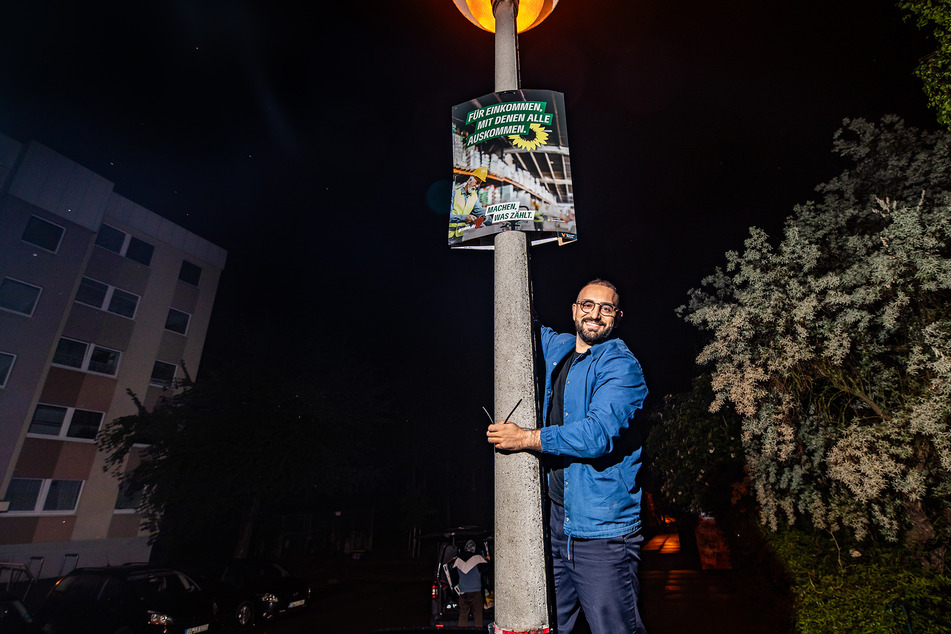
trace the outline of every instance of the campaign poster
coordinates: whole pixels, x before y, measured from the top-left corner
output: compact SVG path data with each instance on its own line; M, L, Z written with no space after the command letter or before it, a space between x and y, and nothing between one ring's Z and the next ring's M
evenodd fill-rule
M453 178L448 243L453 248L494 249L494 235L506 231L524 231L532 245L548 242L569 243L577 239L564 101L563 93L543 90L516 90L489 94L452 107Z

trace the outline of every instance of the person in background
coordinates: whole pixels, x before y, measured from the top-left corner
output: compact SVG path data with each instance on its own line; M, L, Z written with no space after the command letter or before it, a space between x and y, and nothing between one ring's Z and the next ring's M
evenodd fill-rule
M476 542L470 539L466 543L462 553L453 562L453 567L457 569L459 573L458 587L460 594L458 627L466 627L470 611L473 615L475 626L481 629L483 625L483 605L484 599L482 581L482 576L487 560L477 552Z

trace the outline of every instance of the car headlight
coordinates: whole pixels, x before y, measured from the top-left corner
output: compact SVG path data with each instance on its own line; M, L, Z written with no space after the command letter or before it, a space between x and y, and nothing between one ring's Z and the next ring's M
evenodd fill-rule
M149 619L149 625L155 625L168 626L173 624L173 618L165 614L157 612L151 611L148 613Z
M278 603L279 599L275 594L271 593L264 593L259 595L260 601L267 603Z

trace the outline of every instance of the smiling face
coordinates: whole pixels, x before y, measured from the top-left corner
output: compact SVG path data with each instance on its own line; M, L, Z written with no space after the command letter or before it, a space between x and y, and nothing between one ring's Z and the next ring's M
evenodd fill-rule
M471 175L466 182L464 186L465 193L470 193L478 189L482 182L475 175Z
M618 309L613 316L604 315L601 310L601 304L609 304L617 308L619 300L617 293L610 288L600 285L587 285L579 292L576 302L572 306L572 315L576 329L576 350L581 353L593 345L608 339L622 313ZM585 313L580 305L583 301L590 301L596 304L589 313Z

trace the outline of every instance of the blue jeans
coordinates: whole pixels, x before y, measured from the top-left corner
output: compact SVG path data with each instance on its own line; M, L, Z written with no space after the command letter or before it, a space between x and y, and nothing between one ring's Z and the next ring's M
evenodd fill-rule
M563 529L565 511L563 506L551 503L550 530L558 634L570 634L582 609L593 634L646 634L639 610L639 581L637 577L643 536L639 531L622 536L600 539L572 539L569 545Z

